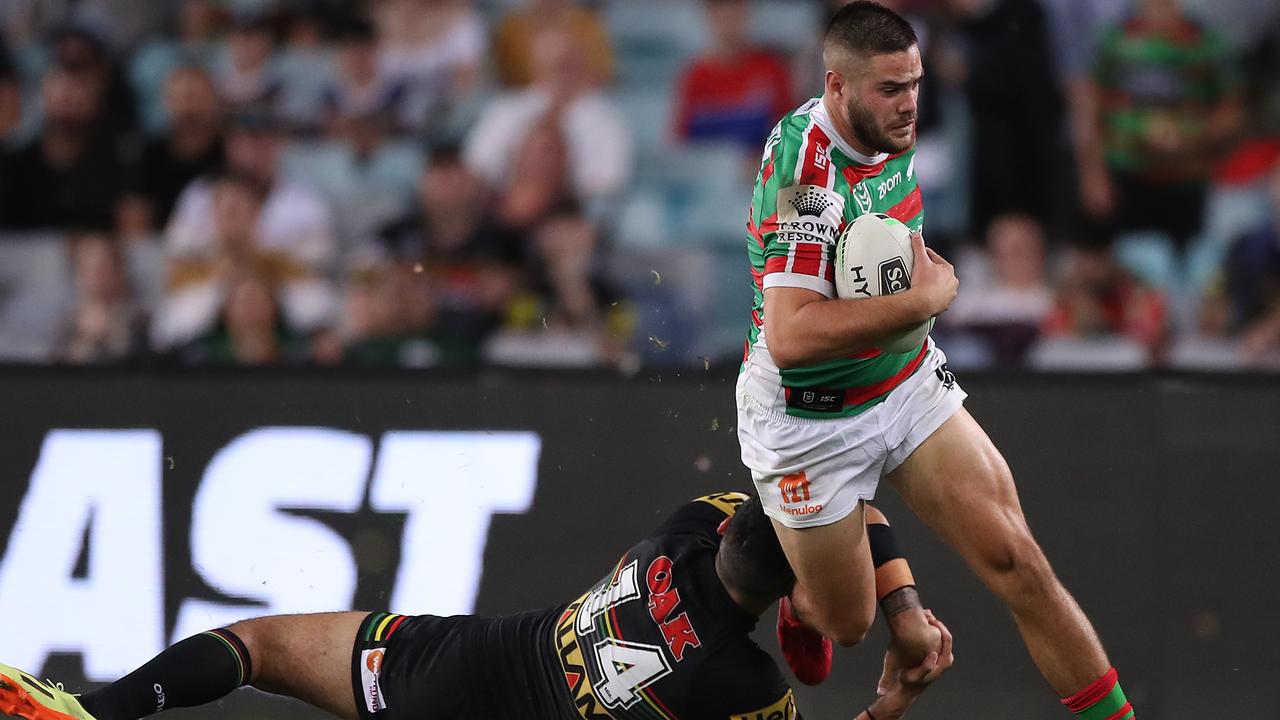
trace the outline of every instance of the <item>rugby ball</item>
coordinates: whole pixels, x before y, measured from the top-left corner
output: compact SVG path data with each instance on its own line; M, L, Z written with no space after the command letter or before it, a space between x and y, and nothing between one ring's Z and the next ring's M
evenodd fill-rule
M837 296L841 298L871 297L895 294L910 289L914 260L910 229L898 220L882 213L869 213L860 216L846 226L838 239L835 252L835 280ZM885 338L876 344L877 349L890 353L905 353L916 349L928 335L934 325L934 317L915 327Z

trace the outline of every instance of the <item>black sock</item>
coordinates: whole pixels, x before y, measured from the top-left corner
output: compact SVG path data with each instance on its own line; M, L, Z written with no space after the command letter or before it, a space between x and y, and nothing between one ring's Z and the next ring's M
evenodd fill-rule
M98 720L136 720L170 708L199 706L219 699L248 683L251 677L251 665L248 651L240 639L227 629L219 629L186 639L172 646L138 669L107 687L79 698L82 706Z

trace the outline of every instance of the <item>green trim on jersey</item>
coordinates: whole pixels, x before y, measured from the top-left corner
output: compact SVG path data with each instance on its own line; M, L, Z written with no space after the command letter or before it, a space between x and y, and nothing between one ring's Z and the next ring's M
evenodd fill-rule
M753 273L752 323L748 333L744 371L759 341L764 318L763 277L768 273L775 272L797 245L813 245L779 241L777 224L779 191L798 182L797 166L805 159L809 129L817 124L812 113L822 111L819 100L811 101L783 118L770 134L752 195L747 250ZM865 213L886 213L913 231L922 230L924 215L914 171L914 147L875 165L864 165L841 150L832 137L825 151L833 172L832 191L845 199L839 232L850 222ZM788 415L821 418L855 415L878 403L906 377L896 378L920 353L920 346L905 353L881 353L871 357L846 358L780 372L783 388L849 390L850 397L858 397L863 390L889 385L871 398L844 407L841 412L814 412L788 407ZM825 244L825 278L817 272L801 272L823 280L833 277L835 241Z

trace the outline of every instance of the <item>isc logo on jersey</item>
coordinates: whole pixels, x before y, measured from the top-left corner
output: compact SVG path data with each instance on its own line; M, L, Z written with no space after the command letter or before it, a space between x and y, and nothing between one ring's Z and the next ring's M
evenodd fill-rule
M822 186L801 184L785 187L778 191L778 241L784 243L817 242L835 245L843 219L844 197Z
M835 281L838 298L851 298L893 295L910 289L914 259L911 232L907 226L890 216L878 213L867 213L850 222L837 240ZM885 352L896 353L911 352L920 346L932 328L934 320L931 318L917 326L880 342L877 347Z

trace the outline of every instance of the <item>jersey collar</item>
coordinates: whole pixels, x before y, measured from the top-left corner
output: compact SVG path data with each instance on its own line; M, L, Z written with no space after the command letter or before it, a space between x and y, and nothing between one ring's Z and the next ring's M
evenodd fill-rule
M810 112L813 122L817 123L840 151L857 163L864 165L874 165L884 162L889 156L888 152L869 156L858 151L851 146L837 130L826 108L825 97L818 97Z

